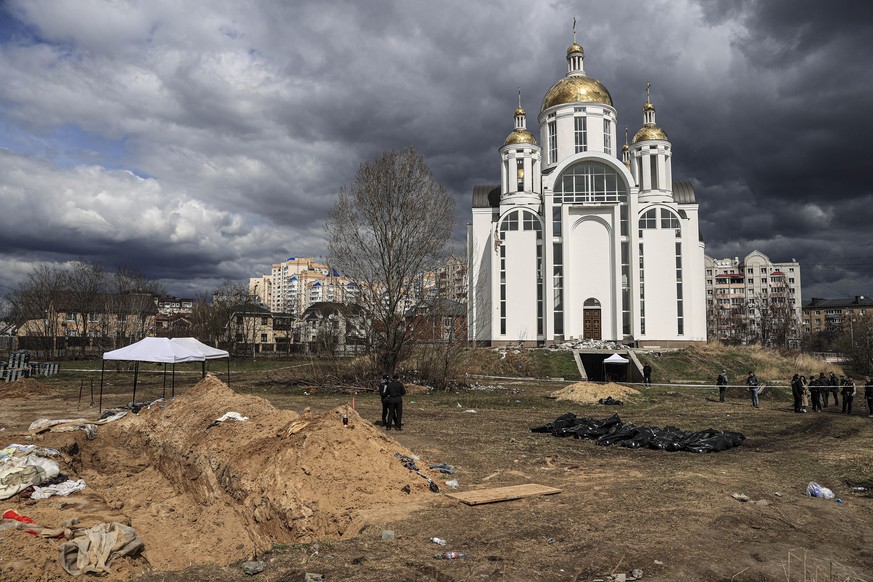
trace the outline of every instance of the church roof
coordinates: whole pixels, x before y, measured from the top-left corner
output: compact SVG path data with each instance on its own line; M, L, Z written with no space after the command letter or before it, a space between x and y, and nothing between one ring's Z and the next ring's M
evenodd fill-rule
M472 208L485 208L489 207L496 208L500 205L500 184L489 184L487 185L477 185L473 187L472 204Z
M673 187L673 199L679 204L697 204L695 193L692 185L690 181L673 181L672 185Z
M583 75L570 75L559 80L550 88L544 97L541 107L541 112L555 105L580 102L595 102L612 106L613 102L609 91L596 79Z

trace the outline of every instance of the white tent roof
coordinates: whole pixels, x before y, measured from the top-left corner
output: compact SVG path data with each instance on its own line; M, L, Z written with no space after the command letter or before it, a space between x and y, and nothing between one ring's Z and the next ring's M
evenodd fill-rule
M172 342L183 346L195 352L199 352L203 354L208 361L208 359L229 358L229 352L215 348L201 342L193 337L186 337L184 338L172 338Z
M102 359L107 360L140 361L159 363L179 363L195 361L203 361L207 358L203 353L192 350L167 338L148 337L126 347L104 353Z
M602 362L605 364L626 364L630 361L616 353L607 358Z

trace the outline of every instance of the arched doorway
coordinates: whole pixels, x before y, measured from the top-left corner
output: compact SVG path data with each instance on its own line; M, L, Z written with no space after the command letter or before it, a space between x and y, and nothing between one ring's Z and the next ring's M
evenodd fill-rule
M601 304L599 300L595 298L587 298L583 305L583 339L602 340L601 323Z

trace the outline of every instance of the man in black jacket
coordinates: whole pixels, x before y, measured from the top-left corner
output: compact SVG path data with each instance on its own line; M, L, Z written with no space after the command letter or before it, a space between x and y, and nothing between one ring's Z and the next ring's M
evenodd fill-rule
M791 388L794 401L794 413L802 413L802 402L803 388L799 374L794 374L794 375L791 381Z
M723 370L721 374L717 378L716 384L718 388L719 394L719 402L725 402L725 396L726 390L728 383L727 375L726 374L726 370Z
M834 406L839 406L838 391L839 384L840 384L838 379L834 372L830 372L830 375L828 379L828 389L822 388L823 407L828 407L829 393L833 394L834 402Z
M389 407L387 397L387 386L389 382L389 378L387 374L383 374L382 379L380 380L378 393L382 404L382 413L381 417L382 421L382 426L386 426Z
M402 430L402 398L406 391L404 385L399 381L399 377L396 373L387 385L388 413L386 430L390 430L393 423L397 431Z

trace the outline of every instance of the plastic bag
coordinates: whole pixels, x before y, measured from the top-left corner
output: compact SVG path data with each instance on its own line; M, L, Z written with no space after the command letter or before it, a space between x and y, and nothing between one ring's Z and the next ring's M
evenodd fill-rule
M833 492L828 488L822 486L815 482L810 482L807 487L806 492L807 496L822 498L827 499L833 499L835 496Z

